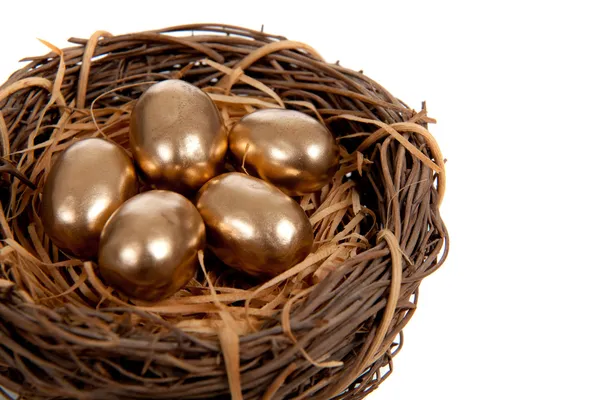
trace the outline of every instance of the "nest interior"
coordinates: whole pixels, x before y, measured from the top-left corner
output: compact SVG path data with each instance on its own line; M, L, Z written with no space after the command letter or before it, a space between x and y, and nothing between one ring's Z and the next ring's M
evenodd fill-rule
M438 209L445 189L444 159L426 125L433 122L425 110L415 111L360 72L325 62L311 46L262 32L225 25L199 24L117 36L98 31L89 39L72 38L73 47L59 49L48 43L51 53L31 59L0 88L1 199L0 220L0 385L28 399L71 398L94 399L174 399L218 398L249 399L317 398L360 399L372 391L392 372L392 358L403 345L402 330L415 312L420 282L442 264L448 252L448 235ZM129 116L135 101L152 83L172 78L185 80L210 93L228 126L258 108L283 108L299 110L320 119L334 133L343 151L338 172L332 182L320 192L297 199L310 218L317 246L306 260L268 282L256 281L222 266L211 254L199 254L204 264L197 277L173 297L155 305L131 301L105 285L96 272L95 260L80 260L64 255L45 234L39 218L40 193L53 159L77 139L102 136L128 149Z

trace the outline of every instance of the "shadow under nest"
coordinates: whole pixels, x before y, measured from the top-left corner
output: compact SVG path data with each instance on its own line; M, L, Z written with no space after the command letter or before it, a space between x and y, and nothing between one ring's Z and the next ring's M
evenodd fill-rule
M28 65L13 74L0 89L1 189L0 305L0 385L29 399L83 398L88 399L189 399L214 398L253 399L314 398L361 399L379 386L392 370L392 358L402 347L402 330L415 311L420 282L444 263L448 249L448 235L438 209L445 189L444 159L426 124L434 122L424 110L415 112L362 73L324 62L312 47L261 32L231 26L202 24L117 36L100 31L88 39L70 39L74 47L61 50L51 46L51 54L27 59ZM73 259L60 252L43 232L38 213L40 192L53 158L78 138L104 137L128 149L129 116L133 103L152 82L173 78L186 80L209 93L229 126L256 108L281 107L302 111L320 119L334 134L343 150L339 170L331 184L318 193L298 198L313 226L317 246L306 260L265 284L224 267L209 252L204 259L207 270L174 297L157 304L135 304L104 285L95 270L94 261Z

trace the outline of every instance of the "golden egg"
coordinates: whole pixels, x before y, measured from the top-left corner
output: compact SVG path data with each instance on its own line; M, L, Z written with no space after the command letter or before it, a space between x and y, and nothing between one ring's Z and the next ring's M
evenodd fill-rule
M78 141L63 151L51 168L42 192L41 218L45 231L55 244L71 254L84 258L94 257L97 253L101 232L106 222L114 211L124 202L137 193L137 179L133 162L122 148L106 140L95 138L91 138Z
M273 184L290 196L301 195L317 191L327 184L338 169L339 149L335 139L325 126L315 119L298 111L277 109L264 109L246 115L232 129L229 136L229 146L238 164L243 165L249 173Z
M134 157L147 178L158 187L183 192L195 192L206 182L220 172L227 149L227 133L218 110L208 95L198 88L181 80L166 80L152 86L140 97L135 106L131 117L130 140Z
M278 275L303 260L310 253L313 243L312 228L307 216L298 204L271 184L250 176L235 172L221 175L208 182L200 191L196 205L207 227L207 239L210 249L226 264L252 275L268 277Z
M197 251L205 247L205 226L194 204L180 194L163 190L154 190L137 195L126 202L111 217L102 232L98 260L100 273L106 282L130 297L147 301L156 301L170 296L186 284L196 273L198 266Z

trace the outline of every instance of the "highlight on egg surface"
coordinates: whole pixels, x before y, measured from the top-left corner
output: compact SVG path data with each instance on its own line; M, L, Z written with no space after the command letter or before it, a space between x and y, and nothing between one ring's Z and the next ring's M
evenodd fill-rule
M89 138L76 142L61 153L52 166L42 191L41 218L46 234L51 238L53 243L69 253L82 258L94 257L97 252L101 232L106 222L115 210L128 199L136 194L138 189L137 178L133 162L122 148L106 140L97 138Z
M294 200L269 183L247 175L235 172L221 175L208 182L199 192L196 205L206 225L207 231L207 241L212 252L226 264L254 276L266 278L280 274L301 261L311 252L314 239L310 222L303 210Z
M229 136L229 147L239 167L243 163L245 168L249 173L273 184L287 194L293 196L308 194L317 191L330 182L338 168L340 150L332 134L317 120L299 111L279 109L263 109L244 116L231 130Z
M131 115L130 141L134 157L146 177L159 188L179 191L183 193L195 192L206 182L221 172L227 148L227 133L218 110L208 95L198 88L182 80L165 80L150 87L138 100Z
M101 276L111 285L130 297L147 301L158 301L173 294L184 286L195 274L199 265L197 252L205 246L205 227L201 217L193 203L178 193L161 190L154 190L137 195L123 204L108 221L101 235L98 263Z

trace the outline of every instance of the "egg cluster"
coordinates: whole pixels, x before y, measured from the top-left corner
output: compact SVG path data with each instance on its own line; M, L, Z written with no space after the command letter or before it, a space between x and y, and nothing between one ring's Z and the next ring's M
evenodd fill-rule
M267 278L278 275L304 259L312 250L313 234L308 217L293 198L319 190L332 179L339 163L339 149L331 133L318 120L297 111L278 109L264 109L247 114L227 133L218 109L205 92L181 80L166 80L150 87L137 101L131 116L129 136L133 161L124 149L105 139L91 138L78 141L65 150L53 164L42 192L41 219L46 232L53 242L68 254L87 259L97 259L100 274L107 283L132 298L148 301L164 299L179 290L196 274L199 264L197 252L206 247L227 265L255 276ZM152 186L153 190L139 193L138 177ZM225 172L225 161L228 156L238 172Z

